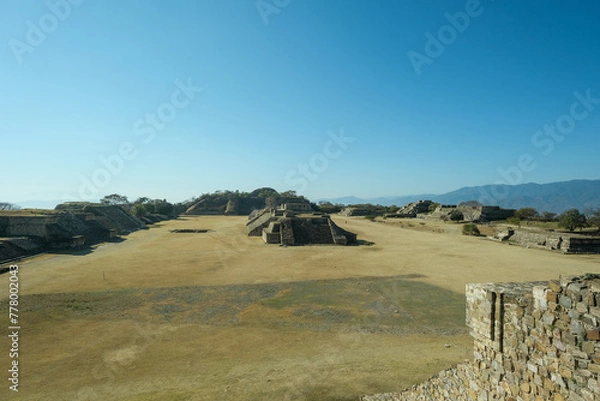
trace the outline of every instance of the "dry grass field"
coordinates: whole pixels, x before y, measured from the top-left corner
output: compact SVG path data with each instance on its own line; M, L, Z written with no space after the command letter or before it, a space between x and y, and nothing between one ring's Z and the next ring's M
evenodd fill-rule
M600 256L574 256L517 247L459 235L458 225L399 221L371 222L363 218L334 217L338 224L374 244L345 247L325 246L279 247L245 235L245 217L198 216L165 222L127 236L123 242L98 245L90 252L41 255L19 263L20 303L20 393L9 392L7 380L0 390L0 399L33 400L357 400L360 394L395 391L418 382L455 363L471 357L471 341L464 326L464 285L469 282L549 280L565 274L600 273ZM0 342L0 370L7 370L9 342L5 335ZM0 298L8 305L8 274L0 276ZM207 233L171 233L172 229L209 229Z

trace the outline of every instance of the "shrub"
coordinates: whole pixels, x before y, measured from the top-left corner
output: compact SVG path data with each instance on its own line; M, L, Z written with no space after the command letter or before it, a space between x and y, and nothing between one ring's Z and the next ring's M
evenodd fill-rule
M463 220L464 217L462 212L456 209L450 213L450 220L455 221L455 222Z
M481 234L476 224L470 223L463 225L462 231L462 235L469 235L480 236Z

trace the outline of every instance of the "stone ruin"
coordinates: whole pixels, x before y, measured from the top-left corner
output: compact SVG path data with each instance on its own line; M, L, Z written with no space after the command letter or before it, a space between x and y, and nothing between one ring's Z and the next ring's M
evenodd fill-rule
M388 218L415 218L418 214L425 213L429 212L429 208L434 202L430 200L418 200L420 201L410 203L400 208L394 213L386 214L385 217Z
M411 401L424 400L447 401L566 401L587 401L600 400L600 275L588 275L567 277L547 282L467 284L466 289L466 322L474 341L473 359L440 372L429 380L398 393L366 396L361 397L361 401Z
M353 216L367 216L371 214L372 212L367 209L354 207L345 207L339 214L342 216L352 217Z
M511 209L503 209L498 206L470 205L466 204L456 205L436 205L435 210L430 210L431 206L435 204L432 200L420 200L419 201L410 203L402 207L394 213L385 214L385 218L414 218L418 217L430 220L449 220L451 213L455 210L459 210L463 215L466 220L473 222L486 222L491 221L504 220L512 216L515 211Z
M56 206L55 210L21 210L14 212L0 213L0 263L52 249L76 248L91 244L114 239L119 235L124 235L145 227L145 223L118 205L107 205L84 202L68 202Z
M513 209L504 209L497 206L489 206L479 205L475 206L469 205L459 205L456 209L462 212L465 219L472 222L484 222L504 220L513 216L516 211Z
M246 197L227 195L215 196L198 200L187 209L185 215L227 215L231 216L240 215L248 215L257 210L277 208L279 205L290 204L301 205L302 210L313 211L309 203L298 197L273 196L263 197L254 196Z
M600 253L600 237L594 237L580 234L570 233L570 234L547 231L536 231L525 228L511 229L507 229L487 238L511 244L519 245L524 247L541 249L561 252L567 254L596 254Z
M304 204L285 204L276 209L265 209L257 211L250 215L246 228L249 236L260 236L266 244L295 245L326 244L345 245L357 243L357 235L341 228L334 223L329 215L316 213L300 214L307 211Z

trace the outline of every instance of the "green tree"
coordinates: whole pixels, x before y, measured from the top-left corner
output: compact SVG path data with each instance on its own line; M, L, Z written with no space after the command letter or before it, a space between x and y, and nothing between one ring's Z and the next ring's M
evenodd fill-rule
M587 221L588 225L600 229L600 208L594 210L592 210L588 213L587 217Z
M178 215L182 214L188 209L190 205L188 203L184 202L179 202L173 205L173 215Z
M566 229L570 232L572 232L576 229L585 227L587 223L586 217L576 209L571 209L566 211L559 216L558 222L558 226Z
M133 206L133 214L138 217L142 217L146 215L147 212L146 209L144 205L140 203L138 203Z
M125 205L129 204L129 202L126 196L117 194L115 193L116 194L107 195L103 197L100 201L100 203L108 205Z
M152 201L154 205L154 212L158 214L166 215L170 215L173 212L174 206L165 199L162 200L158 199Z
M326 213L331 214L339 213L343 208L343 206L338 204L332 204L331 202L325 201L319 201L318 205L316 210Z
M275 189L267 187L263 187L255 190L251 193L252 196L261 197L259 198L275 197L279 195L279 194Z
M450 214L450 220L457 222L463 220L464 217L462 212L460 210L456 209L454 209Z
M21 209L21 207L17 205L6 202L0 202L0 210L17 210Z
M137 204L144 204L148 202L151 199L147 197L140 197L134 201L134 205Z
M547 222L551 222L556 220L557 213L553 213L551 212L545 211L541 214L540 218L542 221Z
M522 208L515 211L514 216L515 217L521 219L519 220L530 221L535 220L539 215L536 209L534 208Z
M287 190L289 191L285 191L279 194L282 197L288 197L293 198L298 197L298 195L296 191L292 190Z

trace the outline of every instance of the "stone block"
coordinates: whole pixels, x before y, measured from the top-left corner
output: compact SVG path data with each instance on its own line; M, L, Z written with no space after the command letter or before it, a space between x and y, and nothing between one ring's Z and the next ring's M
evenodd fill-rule
M546 294L547 288L544 286L537 286L533 287L532 292L534 300L534 309L537 311L545 311L547 308L547 303Z
M595 350L594 346L594 342L590 341L589 340L589 335L588 337L588 341L584 341L582 345L582 351L586 353L587 354L593 354Z
M588 370L596 374L600 374L600 365L595 363L592 363L588 365Z
M586 401L585 399L580 396L575 392L572 389L569 393L568 400L571 401Z
M590 341L600 341L600 328L595 328L597 329L586 330L587 340Z
M588 311L588 304L584 302L578 302L576 306L576 310L581 314L587 313Z
M549 302L558 303L558 293L557 293L553 291L547 291L546 294L546 300Z
M585 303L589 306L596 306L595 298L594 293L590 292L589 292L584 296L583 301Z
M570 309L572 306L572 299L567 296L563 295L559 295L559 305L566 309Z
M595 395L600 395L600 385L598 381L592 378L591 377L588 381L588 389L592 391Z
M558 293L562 292L562 288L557 280L550 280L548 283L548 288L549 286L550 290L556 293Z

